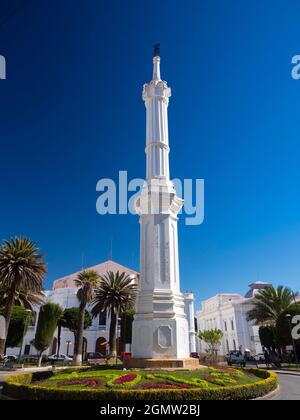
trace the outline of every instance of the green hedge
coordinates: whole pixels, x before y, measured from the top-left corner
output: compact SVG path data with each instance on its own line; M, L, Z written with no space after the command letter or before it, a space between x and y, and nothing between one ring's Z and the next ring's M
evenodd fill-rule
M3 389L3 394L16 399L25 400L146 400L230 400L253 399L264 395L277 388L277 375L273 372L255 369L246 369L246 371L255 375L261 379L261 380L253 384L240 385L224 387L188 389L152 390L122 390L124 389L99 390L95 389L91 390L85 389L64 390L60 388L48 388L32 384L32 381L43 379L36 374L28 374L11 376L4 384Z

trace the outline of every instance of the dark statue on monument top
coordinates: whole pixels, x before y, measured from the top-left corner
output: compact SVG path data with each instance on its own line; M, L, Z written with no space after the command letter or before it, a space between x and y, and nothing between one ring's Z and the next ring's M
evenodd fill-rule
M160 56L160 44L158 43L156 44L154 44L153 47L153 57Z

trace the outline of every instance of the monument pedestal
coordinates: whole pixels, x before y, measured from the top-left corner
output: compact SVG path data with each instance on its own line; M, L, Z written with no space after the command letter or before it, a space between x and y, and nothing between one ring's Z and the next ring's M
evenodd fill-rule
M199 369L200 367L198 359L192 358L179 359L169 358L157 358L159 359L152 358L146 359L148 358L134 358L129 360L124 361L124 366L129 369L134 368L143 368L156 370L157 369Z

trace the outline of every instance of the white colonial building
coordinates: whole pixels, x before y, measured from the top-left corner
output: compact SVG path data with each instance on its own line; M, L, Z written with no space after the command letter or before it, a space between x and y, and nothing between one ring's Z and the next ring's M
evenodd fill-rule
M249 285L250 289L245 296L238 294L219 294L202 302L201 310L196 313L197 326L197 330L219 329L224 333L219 351L219 355L225 355L231 350L240 350L243 352L248 351L253 355L257 354L262 352L262 348L260 343L258 331L259 327L247 321L247 312L251 309L253 297L260 290L271 286L271 284L262 282L256 282ZM197 338L197 351L201 353L205 353L206 344Z
M88 329L84 330L84 353L89 352L99 352L106 356L108 349L109 329L110 321L109 317L104 313L92 320L92 324ZM63 309L75 307L79 307L79 301L77 297L77 289L74 281L80 272L76 272L72 274L54 281L53 285L53 289L45 292L45 302L51 302L59 304ZM86 269L95 270L99 275L105 275L107 271L120 272L124 272L139 284L140 274L133 270L110 260ZM35 336L36 329L39 311L39 307L35 307L35 320L29 328L23 343L22 354L29 355L36 355L37 351L31 343ZM60 354L66 354L73 355L74 347L74 335L70 330L63 328L61 334L61 339ZM57 331L56 332L52 344L43 354L50 355L55 354L57 350ZM118 326L117 335L118 349L120 353L124 349L120 340L120 326ZM19 354L19 348L7 348L7 354ZM186 306L188 310L195 310L190 304ZM189 302L191 298L189 295Z

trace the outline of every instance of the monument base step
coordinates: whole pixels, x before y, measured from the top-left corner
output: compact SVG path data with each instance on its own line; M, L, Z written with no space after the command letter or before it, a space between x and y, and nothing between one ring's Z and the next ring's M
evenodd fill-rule
M159 369L171 369L169 368L178 369L199 369L200 367L199 360L195 358L185 358L181 359L169 358L156 358L158 359L150 358L133 358L129 360L124 360L123 365L127 368L136 368Z

